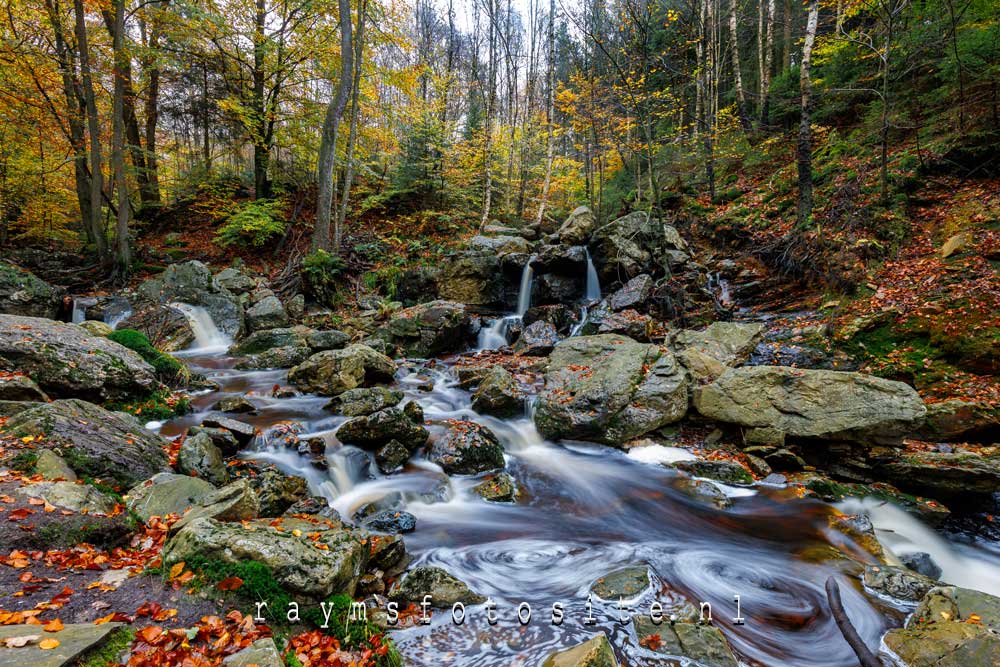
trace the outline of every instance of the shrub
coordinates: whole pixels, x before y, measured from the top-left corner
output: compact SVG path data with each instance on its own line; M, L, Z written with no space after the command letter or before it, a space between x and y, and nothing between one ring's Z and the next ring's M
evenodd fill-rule
M330 307L335 307L340 299L336 282L346 265L341 257L322 250L318 250L305 257L302 262L301 273L304 286L308 293L320 303Z
M260 199L243 204L236 212L229 216L216 237L216 242L225 247L236 245L247 248L260 248L285 234L287 222L284 217L284 206L281 201Z

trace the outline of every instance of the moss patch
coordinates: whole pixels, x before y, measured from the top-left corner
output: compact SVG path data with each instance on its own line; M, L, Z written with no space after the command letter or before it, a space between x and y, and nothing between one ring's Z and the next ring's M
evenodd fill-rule
M74 667L105 667L111 664L118 664L122 656L130 647L135 638L135 631L129 627L122 627L112 632L109 636L100 646L85 653L74 663Z

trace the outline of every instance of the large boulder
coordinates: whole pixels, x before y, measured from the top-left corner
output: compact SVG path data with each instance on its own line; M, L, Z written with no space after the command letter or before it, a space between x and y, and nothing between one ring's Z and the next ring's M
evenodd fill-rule
M581 245L587 242L596 224L596 217L591 209L584 205L576 208L563 223L555 234L561 243L567 245Z
M5 314L54 319L58 316L64 292L61 288L54 287L27 271L14 266L6 262L0 262L0 313Z
M515 353L525 356L547 356L559 341L559 335L554 325L544 321L536 321L524 328L514 345L513 349Z
M1000 431L1000 406L986 400L960 399L956 398L928 404L925 422L918 434L921 439L936 442L965 442L981 439L989 443L988 439Z
M288 376L290 382L301 390L328 396L336 396L348 390L381 382L387 382L393 379L396 367L390 358L365 345L353 344L343 349L323 351L313 355L305 361L291 369Z
M649 299L655 285L654 280L647 274L640 274L630 280L621 288L608 297L608 304L613 311L619 311L632 308L641 308Z
M440 298L487 310L502 310L504 306L504 283L498 256L492 252L480 252L473 249L453 255L446 260L437 279L437 290Z
M214 443L207 433L199 432L184 439L179 451L177 461L177 468L179 472L204 479L216 486L226 485L230 479L230 475L221 451Z
M270 520L258 520L241 523L223 523L209 518L201 518L189 523L169 540L164 548L162 558L166 565L182 561L218 561L231 564L260 563L269 569L276 583L292 596L314 601L324 600L333 595L344 594L353 596L359 578L367 568L369 551L367 532L360 530L353 530L342 525L328 527L298 519L285 518L280 528L272 526Z
M70 399L42 404L11 417L4 426L4 431L17 437L44 436L35 445L42 448L59 448L63 457L77 475L112 481L127 489L167 469L166 441L159 436L138 426L134 421L82 400Z
M257 284L253 277L247 274L242 267L229 267L217 273L214 278L214 282L219 287L227 290L236 295L245 294L250 292L256 288Z
M892 444L919 426L926 412L923 402L913 388L905 384L859 373L800 369L788 367L760 366L727 370L712 383L696 388L693 393L694 406L704 417L745 427L773 427L793 437L855 441L865 443L878 442Z
M747 362L758 344L763 338L764 326L759 323L714 322L703 330L684 330L677 333L671 342L676 352L691 350L710 357L727 366L738 366Z
M545 378L545 386L539 396L535 412L535 422L544 437L559 439L574 439L618 445L681 419L687 412L688 382L684 371L671 353L655 345L639 343L623 336L607 334L571 338L560 342L553 351Z
M188 508L197 504L216 489L211 484L203 479L177 474L164 472L155 475L130 489L126 497L126 506L144 521L148 521L153 516L166 516L170 514L182 515Z
M464 304L439 300L410 307L397 312L375 335L395 346L404 356L425 358L442 354L462 351L467 348L470 332L470 322Z
M11 375L9 376L0 376L0 401L12 401L45 402L50 399L35 382L29 378L23 375Z
M576 645L550 654L542 664L542 667L618 667L618 662L606 634L602 632L584 642Z
M205 264L193 260L183 263L170 265L160 276L145 281L138 287L137 292L140 300L152 304L164 304L179 302L201 307L207 311L215 324L221 332L233 338L237 337L243 329L244 316L243 309L238 297L213 279L211 272Z
M330 411L350 417L366 416L382 410L396 406L401 402L404 396L401 391L389 389L384 387L373 387L371 388L360 388L349 390L335 397L324 408Z
M275 348L290 347L308 347L309 331L296 328L272 328L268 329L255 331L235 345L230 348L230 353L241 356L248 355L255 355Z
M482 414L488 414L500 417L511 417L524 413L524 397L511 373L498 364L490 368L480 382L479 386L472 396L472 408Z
M602 279L607 282L627 280L642 273L654 276L662 275L674 265L683 263L687 256L687 245L675 228L656 218L650 218L646 212L636 211L597 228L593 233L590 248Z
M504 448L494 433L484 426L474 422L454 420L448 420L445 431L434 439L428 454L429 459L441 466L448 474L476 474L505 467Z
M5 315L0 315L0 370L25 372L49 395L58 398L74 397L100 401L126 399L145 396L158 386L154 369L135 352L105 338L92 336L78 326L39 318Z
M256 331L285 327L289 324L289 317L282 303L278 297L272 294L261 299L246 311L246 323L249 330Z
M880 463L876 467L877 474L887 479L902 490L942 500L969 501L977 501L1000 492L1000 454L982 454L975 452L958 451L949 453L929 452L919 452L905 455L897 459Z
M377 449L394 440L404 445L410 452L424 445L429 436L427 429L408 415L402 408L390 407L365 416L354 417L340 426L336 432L336 436L342 443L353 445L372 450Z
M530 249L528 242L521 236L502 235L496 236L483 236L479 235L472 238L469 242L469 247L474 250L481 252L487 252L494 253L499 256L515 253L528 253Z

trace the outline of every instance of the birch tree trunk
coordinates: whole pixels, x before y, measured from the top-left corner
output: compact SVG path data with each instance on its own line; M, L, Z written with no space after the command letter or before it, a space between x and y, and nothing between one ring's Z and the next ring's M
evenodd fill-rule
M548 23L548 83L546 117L547 124L546 163L540 203L535 219L536 225L541 225L543 219L551 185L551 178L554 159L554 98L555 76L555 30L554 26L555 8L555 0L550 0Z
M737 13L738 5L738 0L730 0L729 24L732 48L732 64L737 103L737 109L741 125L745 131L749 131L751 127L746 98L742 80L741 63L739 46L738 17Z
M812 213L813 203L813 189L811 165L811 113L812 84L810 73L811 57L816 35L818 20L819 0L810 0L800 68L801 112L800 125L797 144L797 161L799 194L797 212L797 219L800 225L807 223Z
M760 84L759 98L760 102L760 113L759 122L761 127L766 126L768 122L769 112L769 90L771 82L771 75L773 56L773 37L775 6L775 0L767 0L767 12L763 26L764 36L763 43L758 42L762 49L759 59L761 67L759 80Z
M89 43L86 30L85 13L82 0L74 0L75 22L75 29L80 62L81 80L85 102L89 139L90 169L90 216L87 223L95 243L99 261L106 266L108 259L108 244L101 218L103 187L103 163L100 134L100 126L94 90L90 61Z
M350 192L354 180L357 131L360 110L359 106L360 82L362 71L364 35L367 6L367 0L362 0L359 9L358 22L354 37L355 46L354 61L354 71L351 96L351 105L348 142L346 158L346 171L344 179L343 190L335 223L335 229L341 233L345 222L348 209Z

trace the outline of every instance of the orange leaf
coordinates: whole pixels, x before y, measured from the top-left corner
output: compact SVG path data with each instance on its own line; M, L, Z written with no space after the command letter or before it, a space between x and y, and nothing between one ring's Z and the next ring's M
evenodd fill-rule
M237 591L244 583L242 579L235 576L231 576L221 581L217 584L217 588L222 591Z
M47 632L58 632L64 629L64 625L60 619L55 619L45 624L43 629Z
M48 638L41 641L38 645L40 649L45 650L49 650L57 648L61 643L57 640L52 638Z

